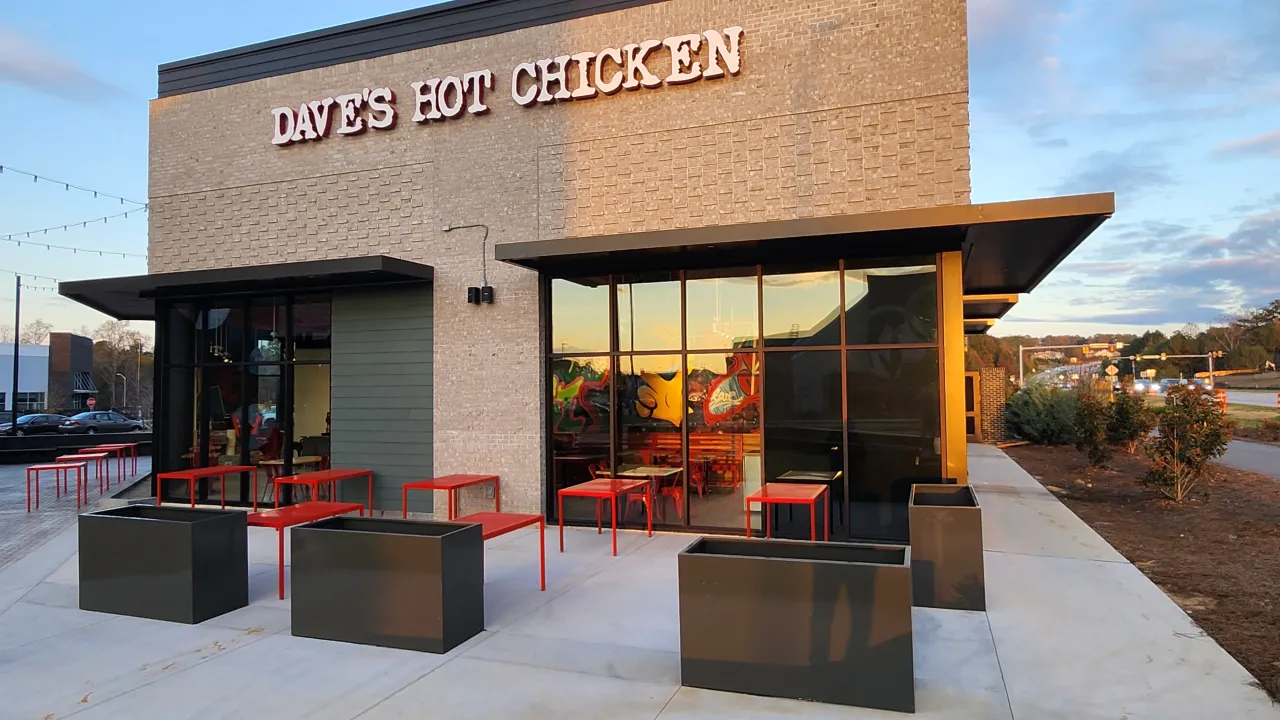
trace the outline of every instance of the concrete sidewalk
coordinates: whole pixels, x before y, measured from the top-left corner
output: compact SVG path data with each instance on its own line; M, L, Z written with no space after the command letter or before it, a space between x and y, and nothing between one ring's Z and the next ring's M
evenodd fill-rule
M0 573L0 719L89 718L481 718L569 720L754 720L779 719L886 720L902 714L705 691L680 687L676 553L694 539L690 535L620 533L618 558L609 555L609 536L578 528L567 533L565 554L556 552L554 528L548 534L548 592L538 592L536 530L514 533L486 544L486 632L444 656L296 638L290 634L289 601L275 598L275 533L250 529L250 606L194 627L86 612L77 609L76 535L72 527ZM1265 694L1249 685L1251 678L1150 582L1001 452L975 446L971 463L986 522L988 613L916 609L913 614L918 718L967 720L1280 718Z

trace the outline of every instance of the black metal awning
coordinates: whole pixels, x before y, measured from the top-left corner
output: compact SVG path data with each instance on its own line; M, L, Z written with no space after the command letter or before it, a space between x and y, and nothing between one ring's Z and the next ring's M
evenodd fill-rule
M157 297L169 299L319 291L341 288L402 283L420 283L433 281L433 267L386 256L371 256L165 273L59 283L59 294L121 320L153 320L155 312L154 302Z
M1114 194L1103 193L1008 202L886 211L839 216L667 230L607 236L571 238L498 244L495 249L497 259L557 276L570 277L620 272L723 267L856 257L894 257L962 250L964 261L963 284L965 295L1011 295L1030 292L1076 247L1114 212Z

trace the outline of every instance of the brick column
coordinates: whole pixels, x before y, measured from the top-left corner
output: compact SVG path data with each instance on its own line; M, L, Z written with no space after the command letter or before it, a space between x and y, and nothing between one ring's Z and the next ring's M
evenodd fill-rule
M1005 441L1007 437L1005 420L1008 385L1008 371L1000 367L982 368L979 374L981 411L979 419L983 441L987 443L996 443Z

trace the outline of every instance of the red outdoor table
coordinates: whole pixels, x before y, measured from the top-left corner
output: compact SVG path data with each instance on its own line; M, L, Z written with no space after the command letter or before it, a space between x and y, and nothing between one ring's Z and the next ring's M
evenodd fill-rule
M124 477L124 469L125 451L127 450L130 456L132 464L132 472L136 474L137 468L137 443L113 443L99 445L92 448L81 449L79 452L83 453L88 452L109 451L116 454L118 462L119 477L122 481Z
M55 458L55 463L68 463L85 462L91 460L95 462L96 475L100 485L100 496L105 492L103 481L104 477L104 465L106 472L106 486L110 487L110 463L105 460L111 456L110 452L90 453L81 452L74 455L63 455ZM86 503L87 501L87 489L86 491Z
M565 497L577 497L596 498L597 505L598 532L601 532L600 509L601 500L610 500L613 556L617 555L616 531L617 527L617 498L628 493L644 491L646 498L647 532L652 537L652 517L653 499L652 486L649 480L627 480L608 478L598 478L593 480L564 488L558 491L558 511L560 546L560 551L564 553L564 513L563 506Z
M284 598L284 580L283 575L284 561L284 529L291 526L313 522L346 514L355 510L364 516L364 506L360 503L348 503L321 501L311 501L248 514L246 523L250 526L274 528L278 535L278 592L280 600Z
M157 490L156 505L161 504L162 488L164 480L184 480L188 482L190 502L191 507L195 507L195 482L199 479L209 477L219 477L221 485L221 505L225 510L225 480L227 474L248 473L253 474L256 489L257 468L253 466L241 465L219 465L214 466L162 473L157 475Z
M493 483L495 499L495 512L501 513L499 476L495 475L465 474L454 474L440 477L405 483L402 487L402 518L407 518L407 491L411 489L418 490L438 490L447 491L447 519L453 520L458 509L458 495L460 488L488 483Z
M546 590L545 569L545 544L544 540L545 530L543 515L493 512L479 512L456 519L456 522L482 525L482 539L486 541L495 537L526 527L536 524L539 528L538 533L540 557L540 582L542 591Z
M765 519L766 537L771 537L770 517L768 504L808 504L810 508L811 530L811 541L816 541L816 519L817 501L820 497L824 499L824 510L830 504L826 486L820 485L808 485L785 483L768 483L746 498L746 523L747 537L751 538L751 528L750 507L753 502L760 504ZM829 521L824 526L824 540L829 540ZM830 515L824 512L824 518Z
M331 490L331 496L336 493L336 483L343 480L356 479L368 476L368 510L372 516L373 478L373 471L369 469L327 469L273 478L271 480L275 485L274 499L275 507L279 508L279 492L281 484L303 485L311 488L313 502L318 499L318 490L321 485L328 485ZM253 508L257 510L257 488L255 475L253 493L254 497Z
M66 471L69 479L70 470L75 469L77 480L76 494L77 510L80 506L81 491L83 479L83 475L87 473L88 461L78 461L76 462L46 463L29 466L26 470L27 490L27 512L31 512L31 496L33 473L35 481L35 508L39 510L39 477L41 472L52 470L55 474L55 496L60 498L61 492L59 485L62 480L61 472ZM86 488L85 493L85 504L88 500Z

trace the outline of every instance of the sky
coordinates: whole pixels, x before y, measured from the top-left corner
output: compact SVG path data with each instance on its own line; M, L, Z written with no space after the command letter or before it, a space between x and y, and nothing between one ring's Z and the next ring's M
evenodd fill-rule
M1101 191L1116 192L1117 213L992 330L996 335L1168 331L1193 323L1202 325L1280 297L1280 41L1280 3L1275 0L969 0L972 197L974 203ZM263 12L260 1L226 0L217 3L77 2L12 3L0 17L0 107L6 110L0 130L0 165L142 202L147 194L147 102L156 96L156 67L162 63L424 5L421 0L311 1L304 12ZM0 236L74 223L77 228L33 235L29 240L124 254L128 257L57 251L0 241L0 324L13 324L14 271L24 273L23 322L42 317L60 330L91 329L110 318L39 288L70 280L146 273L146 217L140 212L79 228L79 222L123 212L137 206L6 171L0 174Z

